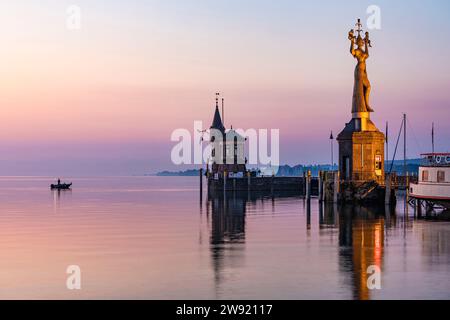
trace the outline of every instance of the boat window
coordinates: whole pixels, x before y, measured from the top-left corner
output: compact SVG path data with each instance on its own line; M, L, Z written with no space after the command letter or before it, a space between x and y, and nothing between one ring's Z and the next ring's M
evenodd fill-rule
M428 170L424 170L422 173L422 181L427 182L429 181L429 172Z
M445 171L438 171L437 178L437 182L440 183L444 183L445 181Z

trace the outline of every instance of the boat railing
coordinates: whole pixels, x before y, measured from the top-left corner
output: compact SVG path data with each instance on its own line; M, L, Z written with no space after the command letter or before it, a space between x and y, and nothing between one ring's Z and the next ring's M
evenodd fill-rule
M450 165L450 153L432 153L428 154L423 154L422 157L421 165L424 166L433 167L431 166L440 167L445 166L449 167Z

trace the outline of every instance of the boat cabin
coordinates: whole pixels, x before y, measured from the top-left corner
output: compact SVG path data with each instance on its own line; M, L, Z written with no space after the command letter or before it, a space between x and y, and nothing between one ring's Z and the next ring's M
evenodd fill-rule
M450 153L431 153L422 155L423 157L422 163L419 169L419 183L450 183Z

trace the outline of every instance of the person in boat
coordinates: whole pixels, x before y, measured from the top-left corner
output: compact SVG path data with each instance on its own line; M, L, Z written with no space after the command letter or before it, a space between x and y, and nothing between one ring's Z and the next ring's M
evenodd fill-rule
M61 183L61 181L59 178L57 181L57 184L52 184L51 187L53 189L70 189L70 188L72 185L72 183L69 184L65 183Z

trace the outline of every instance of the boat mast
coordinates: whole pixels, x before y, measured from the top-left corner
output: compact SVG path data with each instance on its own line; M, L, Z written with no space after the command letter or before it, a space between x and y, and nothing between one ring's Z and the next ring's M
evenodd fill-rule
M385 140L386 144L386 155L385 160L386 158L388 162L389 160L389 122L386 122L386 138L385 136L386 142Z
M432 152L434 155L435 151L435 130L434 121L432 124Z
M407 117L405 113L403 116L403 121L404 139L404 173L405 177L407 173L407 125L406 127L407 121Z

